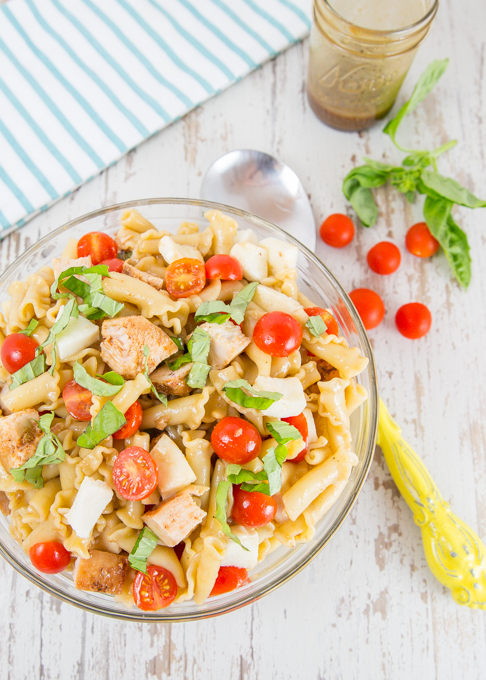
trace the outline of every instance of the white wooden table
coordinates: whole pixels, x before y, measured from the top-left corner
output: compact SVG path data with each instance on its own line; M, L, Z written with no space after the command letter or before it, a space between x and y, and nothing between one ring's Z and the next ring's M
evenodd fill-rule
M294 580L258 603L221 618L189 624L166 625L121 623L85 613L42 593L2 561L0 565L0 678L63 680L163 679L192 680L215 679L268 680L464 678L472 680L486 677L486 613L459 607L435 580L426 566L419 530L391 478L378 450L367 482L350 516L327 548ZM376 355L381 392L412 445L420 453L455 512L486 538L485 371L486 212L461 209L456 216L469 235L473 258L473 281L466 294L452 281L443 255L426 262L414 258L403 249L406 229L421 217L420 205L411 206L387 188L379 193L380 219L374 230L359 229L352 245L340 252L319 243L317 252L348 290L361 286L372 287L383 296L387 309L386 321L370 334ZM327 214L349 210L339 188L345 173L365 155L389 161L401 159L379 127L359 134L340 133L323 126L309 110L305 95L306 43L292 49L155 137L1 244L0 265L2 270L39 237L80 214L120 201L153 196L198 196L202 176L211 162L224 152L241 147L262 149L281 158L297 172L309 192L318 224ZM401 138L417 148L431 148L456 137L460 144L440 160L440 171L454 176L479 195L485 195L486 101L485 45L486 5L478 0L443 0L435 23L408 76L400 99L407 95L420 72L433 58L450 56L451 63L442 82L401 131ZM433 313L433 330L419 342L400 337L393 324L397 307L414 300L426 303ZM402 248L402 266L395 275L383 278L369 271L365 254L375 242L392 239Z

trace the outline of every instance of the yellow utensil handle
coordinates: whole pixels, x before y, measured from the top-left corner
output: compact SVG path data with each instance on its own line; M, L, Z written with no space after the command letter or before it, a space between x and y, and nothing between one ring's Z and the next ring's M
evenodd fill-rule
M486 549L480 538L463 522L451 512L449 504L445 502L423 462L402 437L400 429L391 417L382 400L380 398L379 413L378 444L382 450L393 478L405 500L413 512L415 521L421 528L425 553L428 564L435 577L450 590L455 601L472 608L486 609Z

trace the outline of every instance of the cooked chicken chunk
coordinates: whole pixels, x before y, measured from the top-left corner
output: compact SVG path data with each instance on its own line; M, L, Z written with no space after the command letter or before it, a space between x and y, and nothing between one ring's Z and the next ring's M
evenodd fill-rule
M125 579L128 567L128 560L126 556L114 554L107 552L95 550L90 550L90 559L77 558L73 572L73 578L75 587L82 590L97 592L107 593L115 595L121 593Z
M202 495L208 488L203 486L190 486L169 499L161 503L153 510L143 515L142 519L149 528L160 540L163 545L173 547L189 536L192 531L200 524L206 515L206 512L200 509L193 499L191 495Z
M179 369L172 371L167 365L157 369L150 375L150 377L157 390L167 395L186 396L190 393L191 389L186 383L185 379L189 373L192 367L192 363L182 365Z
M339 371L325 360L317 357L313 359L316 363L321 377L321 380L326 381L332 380L333 378L340 377Z
M140 270L124 261L122 272L124 274L140 280L150 285L158 290L163 289L164 283L163 279Z
M92 261L90 255L85 257L75 258L76 259L68 258L54 258L52 262L52 266L54 273L55 278L58 278L62 272L72 267L80 267L78 266L91 267L92 265Z
M148 345L150 353L147 360L148 372L151 373L162 361L178 351L177 346L165 332L142 316L131 316L106 320L102 323L102 336L103 340L100 347L102 359L109 365L111 369L117 372L127 379L133 379L140 373L144 373L145 359L143 352L144 345Z
M208 363L215 369L223 369L251 343L251 339L246 337L239 326L229 320L220 325L215 323L204 323L199 327L211 336L211 342Z
M17 468L21 466L34 455L38 443L43 435L37 423L39 419L39 413L34 409L28 409L0 418L0 462L7 472L12 468Z

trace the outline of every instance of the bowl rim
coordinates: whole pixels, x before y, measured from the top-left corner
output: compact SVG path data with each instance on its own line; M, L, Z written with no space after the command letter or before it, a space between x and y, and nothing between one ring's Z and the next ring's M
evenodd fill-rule
M161 623L177 623L211 618L225 614L257 601L286 583L304 569L324 548L339 530L354 505L368 475L375 449L378 424L378 395L377 378L373 352L368 336L357 311L348 294L326 265L321 261L303 244L290 234L271 222L245 210L225 204L201 199L183 198L149 198L128 201L110 205L84 214L64 224L47 234L28 248L22 255L9 265L0 277L0 289L11 272L24 262L34 250L38 250L57 236L77 225L116 211L150 205L168 205L193 206L208 209L213 209L246 219L280 233L298 247L313 264L322 270L344 301L369 362L367 367L370 382L368 398L369 424L369 435L365 453L363 467L354 482L354 489L336 521L326 536L317 543L304 560L300 562L277 580L261 587L257 593L249 592L236 601L222 604L210 612L189 612L159 616L145 616L137 609L126 609L126 611L111 611L95 604L74 599L59 589L53 584L49 585L36 577L35 573L26 569L19 563L6 545L0 540L0 553L13 568L32 583L51 595L82 610L110 618L136 622Z

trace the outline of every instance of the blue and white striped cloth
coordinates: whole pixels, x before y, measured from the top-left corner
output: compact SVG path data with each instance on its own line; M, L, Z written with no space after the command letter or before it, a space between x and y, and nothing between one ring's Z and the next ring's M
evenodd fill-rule
M0 238L88 180L147 138L305 36L309 29L311 0L9 0L0 6Z

